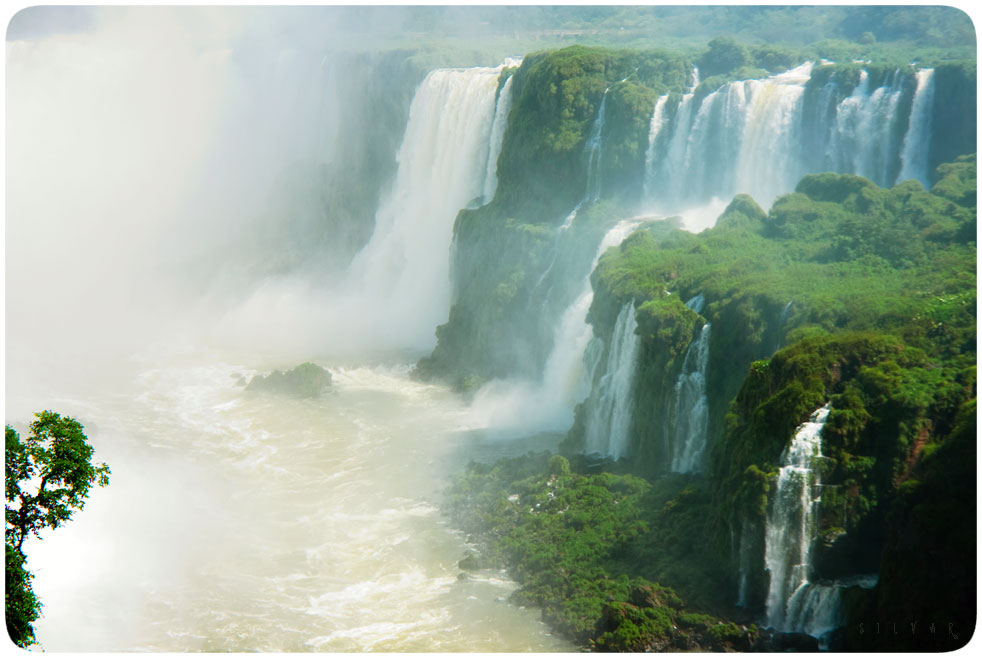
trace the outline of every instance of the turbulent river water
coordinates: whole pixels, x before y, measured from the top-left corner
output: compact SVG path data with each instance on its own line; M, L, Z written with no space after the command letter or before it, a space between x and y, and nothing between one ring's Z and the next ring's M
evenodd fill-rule
M444 388L413 382L404 364L330 368L335 375L331 391L315 401L245 393L240 380L256 372L212 352L196 350L161 358L133 360L127 390L90 390L56 400L59 410L83 419L98 456L114 469L110 486L96 491L78 518L27 549L45 614L36 627L40 642L47 651L503 651L568 651L574 647L551 635L536 611L515 607L505 600L517 586L502 573L487 570L460 580L457 564L469 547L440 512L440 497L451 473L470 457L506 455L512 446L468 429L469 410Z

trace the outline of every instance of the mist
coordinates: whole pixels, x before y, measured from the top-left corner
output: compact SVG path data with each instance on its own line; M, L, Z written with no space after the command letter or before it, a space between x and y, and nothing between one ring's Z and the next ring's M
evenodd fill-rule
M71 356L86 352L119 357L161 339L176 343L192 334L199 338L255 290L258 268L241 262L271 260L279 245L267 241L261 254L247 244L265 216L285 211L272 206L271 189L287 166L300 162L309 167L330 164L338 119L336 70L329 65L340 45L334 35L344 31L331 20L275 11L207 9L107 8L92 11L87 30L7 42L8 151L7 261L8 347L8 378L22 382L46 362L65 376ZM323 281L303 281L271 301L271 313L291 311L290 297ZM27 9L12 21L11 32L33 13ZM269 336L255 335L260 350ZM293 339L288 333L277 340L281 345ZM299 351L310 352L310 340Z
M563 647L534 616L503 602L514 583L496 575L459 585L455 566L467 547L442 521L435 505L448 472L462 460L447 438L471 426L469 410L444 388L409 381L410 364L435 344L434 329L449 313L449 240L456 211L481 195L491 174L488 143L468 143L491 133L500 60L486 56L474 74L454 71L428 77L430 64L380 68L391 39L404 33L413 10L198 8L26 9L12 19L7 40L6 422L25 433L33 412L47 407L81 420L97 455L113 469L110 487L93 492L85 509L67 526L28 542L29 563L44 610L36 626L42 647L54 651L189 650L480 650L488 645L531 651ZM241 383L271 367L289 367L314 358L335 374L331 397L317 402L244 395ZM464 108L435 124L426 119L449 104ZM420 84L433 86L415 101Z
M822 90L822 111L804 113L815 53L761 50L760 60L801 57L781 73L747 66L700 94L695 63L718 33L753 35L759 22L776 31L790 19L782 12L643 7L33 7L12 17L6 35L5 422L25 434L34 413L46 408L77 419L112 476L70 523L25 544L35 589L45 608L35 630L46 651L410 651L543 652L578 648L543 621L541 611L509 602L519 585L496 567L467 569L461 561L481 548L446 516L447 485L470 462L558 449L580 434L593 465L633 456L634 380L689 362L682 332L669 365L647 366L655 310L596 288L603 255L634 235L644 245L678 227L696 234L712 227L736 194L750 194L766 209L809 173L836 169L889 186L902 170L926 187L930 163L959 139L933 143L934 69L909 67L843 94L831 74ZM285 395L248 387L257 377L307 362L330 371L329 387ZM877 20L876 10L850 27L832 7L807 35L837 38ZM646 48L643 53L571 48L552 61L546 48L596 43ZM862 129L889 114L891 149L883 149ZM662 301L683 292L653 282L645 292Z

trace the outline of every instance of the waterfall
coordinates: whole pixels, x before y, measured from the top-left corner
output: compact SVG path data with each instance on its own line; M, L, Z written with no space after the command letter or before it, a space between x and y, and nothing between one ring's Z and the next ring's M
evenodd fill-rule
M570 305L563 312L553 334L553 347L546 361L541 380L536 382L495 380L482 387L475 396L472 406L478 421L504 429L519 426L526 432L530 429L543 430L567 430L572 423L574 407L588 397L602 350L602 342L593 336L592 326L586 320L594 296L589 277L606 249L621 243L642 222L634 219L620 221L604 235L582 284L581 291Z
M781 346L784 326L790 316L790 312L794 301L789 301L784 307L777 321L776 336L774 346L772 352L775 352L779 350Z
M631 415L632 388L639 344L634 305L632 301L625 304L618 316L612 336L605 372L590 403L587 419L585 453L602 453L616 460L628 453Z
M652 117L652 125L659 123L657 139L649 139L650 151L646 159L649 203L666 213L708 202L714 197L728 198L738 192L748 193L767 205L779 194L792 188L799 177L797 142L797 120L800 114L800 101L812 67L810 63L787 72L764 79L732 82L709 94L698 105L692 92L683 95L671 120ZM666 108L656 105L662 115Z
M827 404L814 412L807 421L798 427L791 442L782 455L782 464L767 520L765 535L765 566L770 575L770 581L766 604L768 626L780 631L801 631L793 624L801 622L802 614L793 610L791 604L800 589L809 585L809 576L811 548L816 536L815 517L820 500L817 487L819 475L815 467L821 455L821 432L831 409Z
M604 91L603 97L590 133L584 146L587 162L587 182L585 200L595 201L600 198L601 189L600 174L600 167L602 160L602 135L605 119L605 106L609 88ZM568 220L575 216L576 209Z
M699 337L690 344L683 362L683 366L675 387L675 404L673 416L674 425L672 446L673 450L672 471L686 473L699 470L702 456L706 446L708 422L708 403L706 391L706 371L709 359L709 342L711 325L707 322L703 325ZM701 310L703 300L700 295L690 300L691 308L697 304Z
M655 146L664 126L665 122L664 112L669 96L666 94L659 97L656 101L650 123L649 130L648 146L646 151L644 185L643 194L644 198L648 198L651 194L650 190L654 182L651 177L654 169L656 153Z
M897 79L899 71L890 76L888 84L871 91L868 72L862 70L859 83L850 96L838 105L832 143L833 154L837 158L832 164L834 170L852 173L864 176L882 186L891 185L894 181L889 172L900 156L892 135L896 120L896 110L902 91Z
M898 181L913 179L920 181L927 189L930 185L929 176L929 157L931 126L931 117L934 101L934 69L921 69L916 74L917 84L913 100L909 124L901 154L902 166Z
M510 76L505 82L500 91L497 99L490 137L490 146L483 190L483 203L489 203L493 198L497 188L497 163L501 150L509 113L511 108L512 100L511 88L515 76Z
M564 414L567 428L571 421L573 407L589 395L593 374L590 368L584 368L584 356L593 336L592 328L586 319L594 297L590 277L604 251L619 244L640 224L635 220L622 220L607 232L599 245L583 284L580 294L564 312L555 332L553 347L545 366L543 378L543 390L556 392L560 395L550 402Z
M694 94L688 93L682 96L676 108L667 142L664 147L664 153L652 154L650 159L654 167L647 177L657 185L650 191L653 197L663 197L670 202L677 202L677 193L673 193L679 183L675 178L684 176L684 167L688 148L692 109ZM658 205L662 206L665 202L658 198Z
M764 80L754 80L730 85L743 85L747 99L745 120L741 136L733 192L747 192L766 207L779 195L793 189L801 176L800 121L803 94L813 66L807 63L799 67Z
M600 167L602 160L602 133L605 121L605 107L608 88L604 92L600 106L589 135L584 143L584 155L587 166L587 177L586 188L583 196L566 218L560 227L561 231L568 230L580 209L585 202L598 200L601 194Z
M418 88L412 102L406 131L397 156L398 166L393 188L378 210L373 237L351 264L345 286L354 304L366 297L385 307L387 323L401 325L401 334L415 344L432 345L434 327L447 318L451 294L449 273L452 227L458 211L483 193L488 175L499 68L440 69L430 72ZM343 313L340 309L337 314L355 316L357 312ZM362 327L368 333L373 327Z
M815 65L806 63L794 69L762 79L729 82L699 100L691 89L674 102L671 96L658 97L652 112L645 163L643 197L648 210L665 215L680 214L689 230L702 230L707 224L705 215L712 210L708 225L714 221L716 207L738 193L748 193L766 209L779 195L792 191L803 175L823 171L859 174L884 187L908 177L927 182L931 111L933 103L933 73L929 68L917 72L917 82L909 118L903 114L903 99L910 89L901 70L893 71L880 86L873 89L868 71L862 69L859 82L844 99L834 75L812 97L804 95ZM909 122L904 140L896 138L905 131L903 122Z
M787 627L805 633L819 639L820 648L827 648L828 635L843 624L841 608L841 597L843 590L856 585L868 590L876 585L879 577L875 574L865 574L823 583L805 582L795 591L787 605Z

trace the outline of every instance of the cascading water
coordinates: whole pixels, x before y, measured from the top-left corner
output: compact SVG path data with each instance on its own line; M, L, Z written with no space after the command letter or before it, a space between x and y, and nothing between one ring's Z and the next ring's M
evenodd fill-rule
M602 161L602 136L605 120L605 110L608 88L604 92L598 112L590 133L584 147L587 160L587 183L585 200L595 201L600 198L601 191L600 168Z
M570 226L584 203L599 200L601 192L600 169L603 149L602 136L605 120L605 108L607 95L609 87L604 92L596 117L592 125L591 130L584 144L584 155L587 167L587 179L585 191L583 196L566 218L560 228L561 232L567 230ZM555 261L553 258L550 268Z
M649 128L648 146L646 151L644 185L643 194L644 198L649 198L652 194L651 189L655 182L653 179L655 168L655 144L665 124L665 107L669 98L668 93L659 97L656 101Z
M855 576L824 583L805 582L795 591L788 603L787 608L786 624L788 628L805 633L819 639L819 648L827 648L830 633L842 625L842 592L847 588L857 586L868 590L876 585L878 578L876 574Z
M585 447L583 452L604 454L615 460L628 455L631 418L632 389L637 360L639 341L633 301L625 304L618 316L613 332L605 372L593 393L587 413Z
M712 225L724 202L737 193L748 193L765 208L779 195L790 192L803 175L828 170L865 176L882 186L893 185L903 164L902 177L926 178L933 90L931 73L919 70L914 102L902 147L897 138L899 122L908 120L901 115L902 99L909 89L900 70L891 74L881 86L870 90L870 75L862 70L860 82L845 99L840 97L834 75L818 92L807 109L804 95L815 65L806 63L796 68L764 79L730 82L699 100L690 91L673 103L671 95L658 98L653 109L646 158L644 197L649 208L663 215L681 214L687 229L700 230Z
M931 117L934 101L934 69L921 69L916 74L917 84L913 100L909 124L901 154L901 171L897 181L912 179L920 181L926 188L930 186L928 167L931 131Z
M790 604L800 589L809 585L810 554L816 536L815 517L819 503L817 459L821 458L821 433L831 408L827 404L814 412L807 421L798 427L792 440L782 456L782 464L767 520L765 534L765 566L770 575L770 581L766 604L768 626L781 631L801 631L792 624L800 622L803 612L793 614Z
M584 195L568 215L560 226L555 238L551 257L547 266L539 277L533 289L537 290L551 272L558 258L560 250L560 243L566 231L570 228L580 209L585 202L599 200L601 191L599 169L602 158L602 134L605 118L605 106L608 88L604 93L598 112L584 146L584 154L587 165L587 183Z
M487 203L492 200L497 188L497 162L501 151L508 118L512 102L512 86L515 76L509 76L500 90L496 103L495 113L490 136L490 146L483 190L483 202ZM522 61L518 59L506 60L504 66L508 67L519 66Z
M704 307L705 303L705 299L703 294L699 293L693 297L688 300L685 304L685 306L696 313L701 313Z
M581 292L562 314L554 332L553 346L544 368L542 379L538 382L495 380L484 386L476 395L472 407L482 423L505 427L519 419L523 428L561 430L567 430L572 424L574 407L588 396L593 378L592 370L584 355L596 354L597 348L590 349L590 342L595 340L591 325L585 321L594 296L589 277L605 250L620 244L642 222L634 219L620 221L604 235L582 284Z
M72 31L7 43L8 125L8 158L17 163L16 194L8 192L8 247L32 263L41 244L53 263L22 282L6 302L18 318L42 322L50 336L23 321L6 327L19 358L7 360L6 421L22 432L36 410L49 407L82 422L98 459L112 466L111 486L96 489L71 523L27 545L35 591L44 604L36 635L47 652L468 651L549 652L575 648L549 633L536 614L504 601L517 585L491 570L460 581L457 563L469 547L439 515L440 490L464 460L459 431L469 412L452 391L410 380L406 354L395 355L382 343L367 367L358 352L320 358L323 342L292 347L282 358L260 332L246 333L243 344L230 344L216 328L221 313L240 304L207 272L193 282L221 290L205 300L172 287L171 279L187 276L184 260L162 258L157 239L169 233L205 252L253 226L240 196L260 207L277 174L290 179L293 159L323 155L341 107L370 101L345 97L334 79L364 72L331 65L330 52L309 43L335 45L331 28L293 23L283 42L284 14L188 13L187 8L98 8L91 29L71 13ZM300 298L293 316L259 303L268 324L282 327L285 335L322 329L310 320L322 298L330 314L413 329L416 315L399 315L398 295L409 291L418 302L436 291L441 260L457 210L482 192L486 178L497 68L433 72L416 93L391 195L378 211L376 236L361 257L362 276L352 276L353 302L348 308L330 296ZM313 359L334 372L331 390L315 401L250 393L241 385L260 369L285 368ZM205 186L216 196L207 206L223 213L203 212L194 192ZM35 356L52 355L51 345L62 345L50 369ZM253 331L252 317L237 316L229 323ZM85 314L61 301L83 299ZM358 142L361 126L344 125ZM57 299L43 310L35 300ZM412 334L394 338L412 346Z
M672 440L673 456L671 470L675 472L687 473L699 470L707 441L708 417L708 402L706 388L706 372L709 361L709 342L711 325L707 322L703 326L697 339L692 342L687 351L680 374L675 387L675 404L673 416ZM701 295L690 301L690 305L697 300L700 308L702 303Z
M776 352L781 346L784 333L784 327L789 317L793 305L793 301L788 301L786 305L784 306L776 324L777 328L776 332L777 334L772 352Z
M793 164L799 159L795 147L795 120L798 106L812 67L807 64L794 70L762 80L751 80L730 83L709 94L698 104L693 93L683 94L673 117L650 144L647 160L653 167L646 172L650 184L649 203L663 211L672 211L709 202L715 197L730 197L737 191L751 194L762 203L768 203L780 193L792 188L798 177Z
M371 240L352 262L346 287L355 304L367 296L385 307L386 323L400 325L400 338L406 345L433 346L433 328L447 318L451 295L449 273L452 226L458 211L485 191L489 174L497 83L502 66L492 68L442 69L431 72L419 87L412 103L407 129L397 158L398 169L392 192L382 204L376 216L376 228ZM370 324L358 330L372 332Z
M889 172L899 156L896 140L891 137L897 120L896 111L903 89L898 85L898 72L893 73L886 84L871 91L868 73L864 69L860 75L860 81L851 96L842 101L837 108L835 125L829 151L834 157L830 165L833 170L854 173L868 178L881 185L888 185L894 182Z

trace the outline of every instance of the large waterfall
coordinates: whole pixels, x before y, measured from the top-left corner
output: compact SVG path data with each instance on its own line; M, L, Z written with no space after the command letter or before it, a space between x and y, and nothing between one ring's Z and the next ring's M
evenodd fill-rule
M584 452L605 454L615 460L628 454L629 448L631 417L632 389L639 345L634 305L633 301L625 304L619 314L612 335L605 372L598 383L588 406Z
M881 185L889 185L894 182L890 173L899 156L896 140L890 138L898 119L896 110L903 90L897 85L898 79L897 71L889 77L887 84L875 89L870 88L869 74L865 70L860 72L860 81L849 97L839 103L836 109L834 127L831 133L827 152L832 159L829 165L833 170L858 174L866 177Z
M926 184L933 85L929 69L917 72L917 86L909 116L903 113L905 94L911 94L910 78L899 71L887 76L881 85L871 89L870 74L862 70L858 83L844 98L835 75L812 97L805 94L815 66L810 62L791 70L763 79L727 83L700 100L693 92L657 98L650 123L644 193L649 207L664 214L681 213L689 229L698 230L712 224L716 215L707 218L685 211L710 206L714 209L737 193L748 193L766 209L778 195L791 191L803 175L827 170L864 175L883 187L912 176ZM907 134L902 143L894 135Z
M491 149L499 68L439 69L430 73L419 87L412 102L408 125L397 157L398 169L393 189L380 206L372 239L350 266L348 288L359 298L366 296L385 306L387 324L397 324L404 342L411 345L433 345L433 328L446 319L450 301L449 257L453 223L458 211L483 194L488 187Z
M768 626L781 631L802 630L797 624L810 613L800 608L793 610L791 605L799 591L809 585L809 572L811 568L811 549L816 537L815 518L819 502L817 461L821 456L821 433L831 408L827 404L814 412L807 421L798 427L792 440L782 456L782 463L767 520L765 535L765 564L770 576L770 581L766 604ZM820 596L811 603L822 602Z
M699 101L693 93L687 93L678 100L671 119L653 120L649 151L647 158L652 168L647 172L649 203L660 211L670 211L710 202L715 198L729 198L738 192L749 193L762 203L768 204L779 194L791 189L799 178L796 125L800 103L812 66L806 65L763 80L751 80L729 83ZM667 102L659 98L654 113L664 114Z

